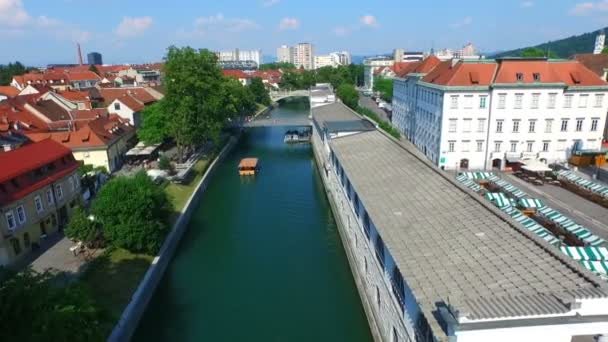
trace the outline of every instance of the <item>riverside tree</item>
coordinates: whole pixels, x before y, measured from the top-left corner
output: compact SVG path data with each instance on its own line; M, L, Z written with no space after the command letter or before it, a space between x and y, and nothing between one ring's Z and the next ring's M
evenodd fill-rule
M251 81L251 83L248 87L255 99L255 102L259 103L263 105L270 105L271 101L268 90L266 88L261 78L255 77Z
M81 241L86 244L90 243L97 239L99 235L99 230L96 223L87 217L85 210L78 206L73 213L68 224L67 228L65 230L65 235L72 240Z
M357 91L353 85L347 83L340 85L337 89L336 95L341 99L343 103L355 111L358 107L358 102L359 96Z
M143 170L132 177L121 176L112 179L102 188L92 203L92 213L100 224L105 238L113 246L123 248L136 253L156 254L159 250L169 229L169 218L172 208L166 193L149 178Z

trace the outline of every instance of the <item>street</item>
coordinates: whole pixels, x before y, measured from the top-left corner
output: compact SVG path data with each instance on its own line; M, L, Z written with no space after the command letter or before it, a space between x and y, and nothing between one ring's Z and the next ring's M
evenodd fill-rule
M537 198L542 200L549 206L574 220L576 222L588 228L591 232L608 241L608 209L590 201L566 189L557 186L546 184L542 186L534 186L510 174L500 174L500 176L525 192L533 198Z
M390 120L387 114L384 110L379 108L377 104L373 101L371 97L365 96L359 94L359 105L363 107L371 110L378 115L381 119L385 121L390 122Z

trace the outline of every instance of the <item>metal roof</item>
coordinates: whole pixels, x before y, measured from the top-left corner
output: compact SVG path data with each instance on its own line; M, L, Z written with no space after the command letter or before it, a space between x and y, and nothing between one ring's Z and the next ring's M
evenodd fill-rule
M375 125L369 121L361 119L356 120L344 121L326 121L324 124L325 128L331 133L342 132L366 131L375 130Z
M324 122L335 121L352 121L359 120L362 118L347 106L340 102L333 103L317 107L311 109L312 115L314 120L322 127Z
M469 191L420 156L414 148L396 142L378 131L371 131L334 139L329 143L405 280L412 291L436 337L443 340L445 336L438 305L449 306L456 319L477 320L570 312L567 298L595 297L608 297L601 280L564 256L555 248L520 227L510 218L483 201L481 197Z

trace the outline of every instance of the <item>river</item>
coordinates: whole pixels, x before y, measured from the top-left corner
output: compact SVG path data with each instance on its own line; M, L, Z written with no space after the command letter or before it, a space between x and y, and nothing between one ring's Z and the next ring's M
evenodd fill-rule
M133 341L290 341L328 341L369 342L372 338L331 210L309 145L288 146L282 142L286 127L251 128L242 137L236 148L218 167L164 276L134 336ZM309 116L307 99L286 101L270 114L273 119L296 115ZM245 157L258 157L262 170L253 178L240 178L237 173L238 161Z

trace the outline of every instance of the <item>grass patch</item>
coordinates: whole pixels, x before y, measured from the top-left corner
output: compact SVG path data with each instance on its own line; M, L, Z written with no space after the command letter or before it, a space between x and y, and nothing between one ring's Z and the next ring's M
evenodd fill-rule
M165 191L168 195L170 200L173 205L175 213L171 220L172 223L184 207L199 182L202 178L210 162L210 159L201 159L196 162L191 171L187 181L183 184L169 183L165 186Z
M92 261L80 279L80 283L89 289L96 303L110 314L113 319L106 323L107 334L108 336L125 308L130 301L132 296L150 265L154 257L142 254L135 254L123 249L108 248L103 254Z
M401 136L400 132L389 123L381 119L376 113L369 109L359 106L356 110L358 113L367 117L376 122L381 129L395 138L399 140Z

